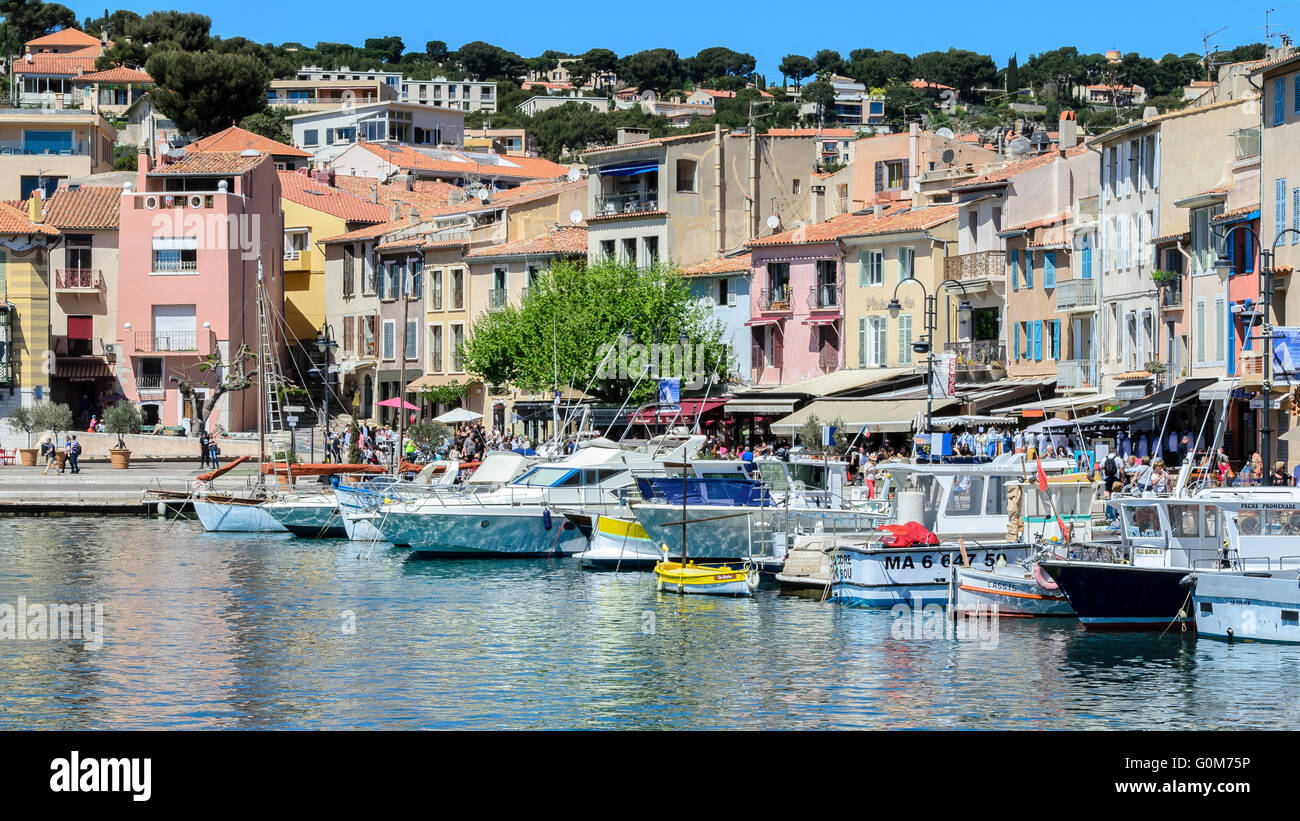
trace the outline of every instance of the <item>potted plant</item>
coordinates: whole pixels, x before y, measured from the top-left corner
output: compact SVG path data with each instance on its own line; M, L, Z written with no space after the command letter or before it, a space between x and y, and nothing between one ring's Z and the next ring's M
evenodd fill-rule
M21 464L27 466L35 466L37 462L37 450L31 447L31 436L37 426L32 409L28 407L21 406L13 408L7 417L7 421L11 427L17 431L26 433L28 448L19 448Z
M64 433L73 427L74 421L70 408L65 404L46 401L35 404L32 410L35 427L53 432L55 437L55 460L60 472L64 469L66 458L66 450L58 445L59 435Z
M1179 279L1179 274L1171 271L1160 269L1151 271L1151 277L1154 283L1158 286L1165 286L1170 284Z
M103 419L105 431L117 435L116 447L110 448L109 453L113 469L125 469L129 467L131 452L122 438L123 434L140 433L142 419L139 410L134 404L126 400L122 400L105 411Z

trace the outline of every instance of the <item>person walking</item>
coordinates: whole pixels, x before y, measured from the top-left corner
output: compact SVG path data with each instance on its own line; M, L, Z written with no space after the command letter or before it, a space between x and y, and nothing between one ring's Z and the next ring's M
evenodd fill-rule
M47 431L41 437L38 443L40 451L39 454L41 459L44 463L43 475L47 475L55 462L56 438L52 432Z
M71 435L68 440L67 445L67 459L68 465L71 469L71 473L75 474L79 474L80 470L78 461L82 448L75 435Z
M200 434L199 438L200 458L200 470L206 469L209 465L209 452L210 438L208 432L204 429Z
M219 461L220 449L215 438L209 438L208 443L208 460L212 468L215 469L219 467Z

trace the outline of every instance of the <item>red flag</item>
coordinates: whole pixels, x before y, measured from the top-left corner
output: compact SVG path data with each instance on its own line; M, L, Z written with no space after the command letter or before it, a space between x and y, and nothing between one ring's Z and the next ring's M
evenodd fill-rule
M1045 472L1041 463L1041 457L1036 457L1037 465L1037 481L1039 492L1046 492L1048 487L1047 477Z
M1070 530L1058 514L1055 517L1062 535L1063 542L1069 543L1071 539L1071 534Z

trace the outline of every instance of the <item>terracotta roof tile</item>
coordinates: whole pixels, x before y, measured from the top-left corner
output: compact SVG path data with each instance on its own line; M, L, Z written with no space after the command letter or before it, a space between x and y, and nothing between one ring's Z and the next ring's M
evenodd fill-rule
M684 141L713 138L713 132L701 132L692 134L672 135L619 145L600 146L589 149L583 152L583 156L599 153L659 145L664 145Z
M408 190L404 184L383 182L375 178L349 175L335 175L335 186L368 201L373 197L377 203L387 206L395 202L404 207L414 206L419 212L424 213L444 207L451 202L463 200L464 191L461 187L441 181L431 180L415 180L412 184L412 190Z
M1190 232L1183 232L1167 235L1159 236L1150 240L1151 244L1156 244L1172 242L1180 240L1190 239Z
M956 217L956 207L951 205L914 209L904 205L887 209L878 217L871 211L839 215L826 221L754 240L746 244L749 248L783 245L797 245L835 241L843 237L876 235L921 230L941 224Z
M459 152L441 149L447 158L432 157L411 146L362 142L357 145L399 168L419 171L442 172L507 180L552 179L562 177L568 173L565 167L541 158L501 156L499 164L479 163Z
M25 46L93 46L98 47L102 46L100 39L75 28L66 28L58 31L35 38L26 42Z
M260 153L255 156L244 156L235 152L208 151L192 152L187 147L185 156L178 160L156 166L148 175L223 174L242 174L270 160L268 155Z
M752 267L752 258L750 252L731 256L719 256L702 263L682 268L681 275L689 278L706 277L720 274L748 272Z
M1049 164L1061 156L1060 152L1053 150L1009 164L952 187L954 191L968 190L1009 181L1012 177ZM1064 156L1068 158L1080 155L1086 148L1082 143L1065 151Z
M1211 222L1222 222L1230 220L1234 218L1244 216L1256 211L1260 210L1260 204L1255 204L1226 211L1212 218Z
M81 75L74 80L74 84L93 83L125 83L152 84L156 81L145 72L123 66L119 66L107 70L88 73Z
M377 224L371 225L342 234L319 240L324 243L332 243L353 241L374 239L399 230L403 228L411 227L407 216L399 219Z
M586 227L567 227L540 235L504 244L475 249L466 254L466 258L490 258L531 255L539 255L580 254L584 256L587 252L588 233Z
M32 223L28 217L25 208L15 207L7 203L0 204L0 234L12 235L17 234L32 234L59 235L57 228L47 223Z
M81 186L75 191L64 188L57 189L45 204L44 221L61 229L91 229L110 230L119 228L119 211L122 189L115 186Z
M39 53L26 55L13 60L13 70L15 74L61 75L70 77L95 71L95 63L99 56L99 49L95 48L66 54Z
M1041 218L1021 224L1005 228L999 233L1005 233L1024 230L1026 231L1038 228L1052 226L1067 223L1071 217L1072 212L1067 211L1056 215Z
M280 171L281 195L286 200L353 222L368 222L375 223L389 221L391 211L388 206L375 203L347 191L318 182L306 174L295 171Z
M215 133L186 146L187 154L202 152L230 152L237 153L250 148L265 153L277 156L290 156L309 159L312 155L308 152L232 125L224 130Z

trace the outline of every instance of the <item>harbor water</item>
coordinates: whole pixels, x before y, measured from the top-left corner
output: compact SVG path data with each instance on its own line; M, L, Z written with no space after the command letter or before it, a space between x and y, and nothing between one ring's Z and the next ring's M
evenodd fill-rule
M583 571L576 560L416 560L398 548L290 536L204 533L197 522L122 517L0 520L0 605L102 605L103 643L72 638L11 635L0 640L0 729L304 728L929 729L1265 729L1294 727L1300 717L1300 646L1228 644L1183 634L1104 635L1085 632L1073 619L999 619L994 632L964 637L911 630L923 620L784 594L767 580L753 598L725 599L657 593L650 573Z

